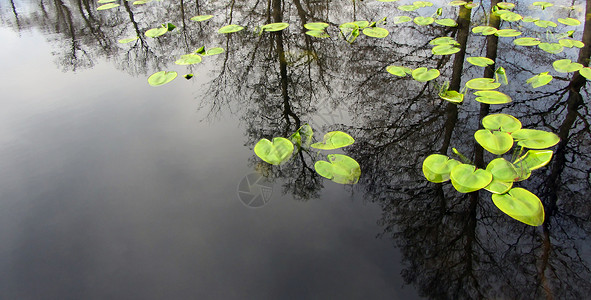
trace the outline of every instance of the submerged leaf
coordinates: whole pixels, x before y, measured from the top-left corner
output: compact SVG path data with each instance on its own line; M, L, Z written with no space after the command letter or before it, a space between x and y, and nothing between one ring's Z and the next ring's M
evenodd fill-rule
M498 195L493 193L492 197L493 203L503 212L513 218L528 225L534 226L538 226L543 224L545 218L543 205L537 196L525 189L521 188L513 188L505 194Z
M173 80L178 76L177 72L173 71L160 71L151 75L148 79L148 83L152 86L158 86L163 85Z
M337 183L344 184L354 184L358 182L361 172L359 164L352 158L348 156L339 154L330 154L328 157L329 162L320 160L316 162L314 166L317 173L320 175Z

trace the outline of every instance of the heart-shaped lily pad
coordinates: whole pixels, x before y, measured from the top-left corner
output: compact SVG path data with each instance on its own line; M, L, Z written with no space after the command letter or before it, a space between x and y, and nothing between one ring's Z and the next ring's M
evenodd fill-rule
M496 91L480 91L473 93L477 96L478 96L475 100L482 103L489 104L503 104L511 102L512 100L509 96L503 93Z
M501 30L497 30L494 34L500 37L513 37L521 35L521 32L518 31L513 29L499 29Z
M322 176L340 184L354 184L358 182L361 172L359 164L352 158L348 156L339 154L330 154L328 157L329 162L325 161L317 161L314 166L317 173Z
M475 132L474 136L476 140L483 148L492 153L497 155L501 155L505 153L511 149L513 145L513 139L511 135L507 133L499 131L491 131L487 129L482 129Z
M464 94L458 92L453 90L447 90L449 91L441 92L439 93L439 97L440 97L445 100L454 103L460 103L462 102L464 98Z
M551 147L557 144L561 140L557 135L553 133L540 130L530 129L521 129L512 133L511 136L517 141L518 145L526 148L533 149L543 149Z
M580 41L572 39L570 39L564 38L566 39L561 39L559 40L559 44L564 47L571 48L573 47L580 48L584 47L584 43Z
M168 28L166 27L160 27L156 28L153 28L146 31L145 34L148 37L155 38L160 36L168 32Z
M494 194L503 194L509 191L513 186L513 182L505 182L497 180L496 180L493 175L493 179L489 185L484 188L486 190Z
M200 63L202 60L201 56L197 54L185 54L187 55L182 55L181 58L176 61L175 60L175 64L182 65L188 65Z
M545 20L537 20L539 21L535 21L534 24L539 27L544 28L553 27L557 27L557 24L551 21Z
M318 38L328 38L331 36L323 30L309 30L305 32L305 34Z
M402 77L406 76L408 74L412 74L412 69L408 68L409 67L397 66L391 65L386 68L386 71L392 74L397 76Z
M132 42L137 40L140 38L138 36L131 38L127 38L118 40L118 43L124 44Z
M440 71L436 69L428 69L425 67L421 67L416 69L412 72L412 77L416 80L420 82L426 82L432 80L440 76Z
M432 53L435 55L450 55L456 53L460 51L460 48L453 45L450 45L447 44L443 45L438 45L433 48L432 49Z
M272 142L267 139L262 139L255 145L254 150L255 154L260 158L266 162L274 165L278 165L283 162L289 159L294 150L294 146L292 142L285 138L281 137L275 137Z
M387 29L379 27L368 27L363 30L363 34L364 34L367 36L377 38L384 38L388 36L389 32Z
M589 80L591 80L591 68L587 67L585 67L580 70L579 69L579 74Z
M486 67L495 63L494 61L488 58L484 57L468 57L466 60L470 63L474 65L482 67Z
M525 155L517 159L514 163L515 166L526 169L530 171L533 170L538 169L547 165L551 161L553 154L553 150L528 150Z
M489 185L492 180L492 175L489 171L482 169L476 169L476 167L472 165L466 164L459 164L453 168L450 174L450 177L452 184L458 192L464 193L468 193L476 191L481 189Z
M466 87L471 88L469 89L484 90L491 90L500 87L501 83L495 82L494 78L475 78L466 82Z
M344 132L338 131L332 131L324 135L323 142L319 143L315 143L310 146L317 149L327 150L331 150L340 148L348 146L354 143L354 139L348 134Z
M543 206L539 198L534 194L523 188L512 188L508 193L499 195L494 193L492 196L493 203L502 211L513 218L528 225L534 226L538 226L543 224L545 216Z
M557 54L563 51L563 46L559 43L541 43L537 45L539 46L538 47L544 51L553 54Z
M508 161L503 158L496 158L487 165L486 170L490 171L493 176L493 178L499 181L508 182L512 182L516 181L520 179L520 171L515 165Z
M513 42L515 45L522 46L535 46L540 44L541 42L539 39L531 37L522 37L524 38L519 38L514 40Z
M445 19L436 19L435 21L438 25L450 27L454 27L458 26L457 22L455 20L447 18L443 18Z
M518 119L513 116L506 114L492 114L485 116L482 120L483 127L492 131L497 130L504 132L510 133L521 129L522 125Z
M562 60L557 60L553 62L553 66L556 71L564 73L574 72L579 71L582 67L583 69L583 65L578 63L574 63L569 59L560 59Z
M526 80L526 83L531 84L533 88L535 88L543 86L547 84L552 81L553 77L554 76L547 74L550 72L543 72L530 78Z
M431 24L436 20L434 18L430 17L424 17L418 16L420 17L415 17L413 21L415 24L423 26Z
M456 40L451 37L445 36L443 37L439 37L434 39L429 42L429 44L434 45L460 45Z
M451 159L447 156L439 154L431 154L423 161L422 170L424 175L428 181L436 183L441 183L446 181L450 179L450 174L452 169L456 166L460 164L457 160Z
M581 25L581 22L579 20L572 18L558 18L557 20L558 22L568 26L577 26Z
M193 21L200 22L205 21L210 19L213 18L213 15L198 15L193 17L189 19Z
M240 31L244 29L244 27L239 25L234 24L230 24L222 27L219 29L218 28L218 33L226 34Z
M261 27L261 30L271 32L280 31L289 27L289 24L287 23L270 23L272 24L267 24Z
M173 71L160 71L151 75L148 79L148 83L152 86L158 86L163 85L173 80L178 76L177 72Z
M310 23L304 24L304 28L308 29L309 30L317 30L321 31L328 27L329 25L329 24L322 22L312 22L314 23Z
M489 26L477 26L472 29L473 34L474 33L480 33L483 35L490 35L494 34L498 31L496 28Z

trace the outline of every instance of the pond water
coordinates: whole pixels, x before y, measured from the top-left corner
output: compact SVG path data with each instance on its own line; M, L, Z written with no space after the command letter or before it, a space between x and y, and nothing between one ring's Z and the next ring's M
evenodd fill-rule
M579 72L562 73L553 68L553 61L567 58L589 66L589 47L561 47L561 51L514 45L515 38L469 32L472 28L489 24L491 2L470 9L438 1L432 6L401 0L397 2L296 0L292 1L154 1L143 4L116 0L117 8L96 10L103 3L87 0L0 0L1 78L0 154L0 299L412 299L416 298L581 299L591 292L591 252L587 238L591 230L591 141L588 88ZM452 156L453 147L477 163L496 157L479 148L473 137L484 115L503 112L517 117L526 128L555 132L560 138L550 163L516 185L537 194L546 212L543 226L528 226L499 211L485 190L462 195L449 183L429 183L421 171L423 160L433 152ZM544 9L530 1L517 1L513 13L555 22L555 27L546 23L502 20L497 28L512 29L551 45L562 39L584 40L591 34L588 1L558 2ZM318 142L327 131L345 131L355 139L354 145L331 151L302 150L281 166L266 164L252 150L261 138L288 137L304 124L310 125ZM497 67L504 67L508 80L498 90L512 98L512 102L487 106L478 102L469 90L460 105L439 98L438 94L447 81L451 90L459 90L469 79L494 76ZM332 153L346 154L360 163L361 175L357 184L338 184L315 173L314 163ZM390 32L386 38L342 36L338 25L359 20L373 21ZM388 73L387 66L439 69L440 77L423 82ZM430 40L448 35L460 42L460 52L435 56ZM201 64L177 65L175 61L201 47L225 49L221 54L203 56ZM458 27L400 22L399 16L448 18L460 22ZM146 79L157 71L176 71L179 77L161 86L151 87ZM328 39L305 35L304 23L327 22ZM146 30L171 22L176 28L156 38L145 37ZM534 88L526 80L545 71L554 77L549 84ZM291 25L282 31L259 33L257 27L280 21ZM475 66L466 57L492 57L496 68ZM217 33L218 28L237 23L246 29L232 34ZM577 19L581 25L566 26L557 19ZM200 22L190 20L194 16L212 14L213 18ZM140 36L127 44L117 41Z

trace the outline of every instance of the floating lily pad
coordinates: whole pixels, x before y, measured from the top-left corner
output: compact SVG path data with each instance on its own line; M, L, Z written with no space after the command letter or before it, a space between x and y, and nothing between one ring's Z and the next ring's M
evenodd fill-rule
M392 74L397 76L402 77L406 76L408 74L412 74L412 69L406 67L398 66L391 65L386 68L386 71Z
M190 19L190 20L198 22L200 22L208 20L214 17L213 15L198 15L200 16L195 16L191 18Z
M312 140L313 135L313 131L311 127L307 124L301 126L296 132L289 137L289 140L296 145L300 146L301 147L309 147Z
M534 24L539 27L544 28L553 27L557 27L557 24L551 21L543 20L537 20L539 21L535 21Z
M496 4L498 5L497 6L502 9L512 9L516 6L515 5L514 3L503 2L500 2Z
M329 38L330 36L329 34L322 30L309 30L305 32L305 34L318 38Z
M568 26L577 26L581 25L581 22L579 20L572 18L558 18L557 20L558 22Z
M148 83L152 86L158 86L163 85L173 80L178 76L177 72L173 71L160 71L151 75L148 79Z
M120 4L113 3L110 3L102 5L98 7L97 6L97 10L105 10L114 8L120 6Z
M579 69L579 74L589 80L591 80L591 68L587 67L585 67L580 70Z
M321 30L319 31L325 30L328 26L329 28L329 24L322 22L314 22L312 23L308 23L304 25L304 29L305 28L309 30Z
M431 17L415 17L412 21L418 25L419 25L423 26L431 24L435 21L435 19Z
M190 65L199 63L202 61L202 57L200 55L196 54L185 54L187 55L182 55L181 58L176 61L175 60L175 64L180 65Z
M482 67L486 67L495 63L494 61L488 58L484 57L468 57L467 60L470 63L474 65Z
M507 11L507 13L505 13L499 16L501 19L510 22L515 22L523 19L523 17L522 16L518 14L513 12Z
M220 54L224 52L225 50L223 48L219 47L215 47L206 51L206 55L210 56Z
M514 40L513 42L515 45L522 46L535 46L540 44L541 42L539 39L530 37L522 37L524 38L519 38Z
M435 21L438 25L450 27L454 27L458 26L457 22L455 20L447 18L443 18L445 19L436 19Z
M441 183L449 180L451 171L454 167L460 164L460 162L450 158L447 156L439 154L431 154L423 161L422 170L424 175L428 181L436 183Z
M521 129L522 125L518 119L513 116L506 114L491 114L486 116L482 119L482 123L484 128L492 131L500 130L498 131L510 133Z
M498 31L496 28L489 26L477 26L472 29L473 34L474 33L480 33L483 35L491 35L497 32Z
M492 194L493 203L503 212L513 218L528 225L534 226L538 226L543 224L545 218L543 205L537 196L525 189L521 188L513 188L505 194Z
M156 28L153 28L146 31L145 34L147 37L154 38L158 37L168 32L168 28L166 27L160 27Z
M140 38L136 36L136 37L131 38L127 38L118 40L118 43L124 44L129 43L135 41L139 39Z
M571 39L561 39L558 41L561 46L569 48L576 47L576 48L580 48L584 47L584 43L580 41Z
M494 194L503 194L508 192L513 186L513 182L506 182L498 180L493 176L493 179L489 185L484 188L486 190Z
M495 80L491 78L474 78L465 83L467 88L478 90L490 90L498 88L502 84L495 82Z
M459 164L453 168L450 174L450 177L452 184L457 191L461 193L468 193L476 191L481 189L489 185L492 180L492 175L489 171L482 169L476 169L476 167L472 165L466 164Z
M457 41L450 37L446 36L442 37L439 37L434 39L429 42L429 44L434 45L459 45L459 43Z
M523 17L522 21L528 23L532 23L536 21L538 21L541 19L537 17L526 16L528 17Z
M511 136L517 141L518 145L526 148L533 149L545 149L553 146L557 144L561 139L554 133L540 130L530 129L521 129L512 133Z
M484 91L478 91L474 93L477 97L478 96L475 100L482 103L489 104L503 104L511 102L512 100L509 96L503 93L496 91L490 91L486 90Z
M310 146L313 148L325 150L329 150L336 149L348 146L354 143L354 139L348 134L344 132L338 131L332 131L324 135L323 142L319 143L315 143Z
M519 171L514 164L508 161L503 158L496 158L487 165L486 170L490 171L494 178L499 181L508 182L513 182L519 179Z
M107 3L118 1L116 0L98 0L97 3L102 3L100 4Z
M432 2L424 1L416 1L412 3L414 4L412 5L416 6L420 8L425 7L429 7L433 6L433 4Z
M553 66L556 71L564 73L574 72L578 71L583 68L583 65L578 63L574 63L569 59L560 59L562 60L557 60L553 62Z
M135 1L131 4L136 5L142 5L150 2L153 0L137 0L139 1Z
M293 153L294 147L293 143L287 139L282 137L275 137L272 142L267 139L262 139L255 145L254 150L255 154L264 161L273 165L278 165L285 161L289 159Z
M554 6L554 4L552 3L547 2L543 2L539 1L541 2L535 2L531 5L536 6L542 8L542 10L546 9L546 8Z
M262 26L261 29L262 31L273 32L280 31L285 29L290 26L289 25L288 23L272 23Z
M435 55L449 55L454 54L460 51L460 48L452 45L439 45L432 48L432 53Z
M518 31L513 29L500 29L502 30L497 30L494 34L500 37L515 37L521 35L521 32Z
M456 0L449 2L448 5L453 6L459 6L467 4L468 2L461 0Z
M475 132L474 136L476 140L483 148L492 153L497 155L501 155L505 153L511 149L513 145L513 139L511 135L505 132L497 131L491 131L487 129L482 129Z
M244 27L239 25L233 24L228 25L224 26L218 30L218 33L226 34L240 31L244 29Z
M399 24L411 21L413 19L407 16L397 16L393 18L393 21L395 24Z
M464 94L458 92L453 90L449 90L444 92L439 93L439 97L440 97L445 100L454 103L459 103L463 102L464 96Z
M548 74L550 72L544 72L529 78L526 82L526 83L531 84L533 88L535 88L543 86L549 83L553 78L552 76Z
M465 4L464 7L468 9L472 9L479 6L479 4L477 3L471 2L469 2Z
M329 162L325 161L317 161L314 166L317 173L320 175L337 183L344 184L354 184L358 182L361 172L359 164L352 158L345 155L337 154L330 154L328 157Z
M389 32L387 29L379 27L368 27L364 29L363 30L363 34L365 34L367 36L377 38L384 38L388 36Z
M553 150L528 150L525 155L519 158L513 163L514 165L529 171L535 170L543 167L547 165L551 161L553 154Z
M426 82L432 80L440 76L440 71L436 69L428 69L425 67L421 67L416 69L411 73L413 78L417 81L422 82Z

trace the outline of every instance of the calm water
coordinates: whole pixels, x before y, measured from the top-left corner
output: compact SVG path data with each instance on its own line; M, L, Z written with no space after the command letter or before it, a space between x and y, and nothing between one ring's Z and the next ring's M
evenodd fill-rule
M444 6L443 16L456 19L458 9L440 3L408 13L395 8L412 2L344 1L162 1L139 5L121 2L118 8L98 12L94 0L1 2L0 7L1 78L0 145L0 299L273 299L552 298L563 299L584 298L591 290L591 253L587 238L591 230L590 135L587 86L580 89L580 101L568 100L572 75L552 70L552 61L565 57L576 61L582 49L568 48L556 55L535 48L515 47L511 38L499 38L497 65L506 68L510 83L499 89L513 98L513 103L493 106L489 111L512 113L527 127L556 132L562 139L550 164L519 185L538 195L546 207L546 224L538 227L525 226L502 213L492 203L489 192L467 195L454 191L449 184L435 184L425 181L420 166L426 155L455 147L472 157L474 151L473 132L478 129L480 105L471 95L455 111L437 96L437 85L458 76L463 82L483 75L483 69L464 62L462 70L453 67L454 56L432 56L429 40L455 32L444 26L419 26L411 23L383 25L391 32L385 40L360 36L351 45L338 36L338 24L354 20L379 20L387 16L428 16ZM317 139L330 130L345 130L357 140L343 152L359 161L363 173L357 186L338 185L315 174L312 164L325 154L306 153L278 168L263 163L251 150L259 139L288 135L307 122L313 126ZM548 20L569 16L584 22L586 2L560 3L543 11L521 0L514 11ZM442 76L428 85L386 73L387 65L438 68ZM175 59L200 47L224 47L225 52L190 67L174 65ZM178 28L156 39L144 38L125 45L116 42L168 21ZM317 21L330 22L329 39L317 39L303 34L302 24ZM180 77L162 87L150 87L146 77L159 70L176 70ZM524 35L552 39L551 33L530 23L501 23L502 27L522 30ZM486 38L470 33L466 56L486 56ZM281 20L292 25L281 33L252 34L255 26ZM535 90L524 80L547 70L555 77L551 84ZM473 26L486 24L489 2L472 11ZM245 30L228 36L215 31L228 23L245 25ZM573 39L582 40L583 25L569 28L559 23L552 33L574 29ZM216 15L209 22L197 23L188 19L199 14ZM186 73L196 74L190 81L181 77Z

